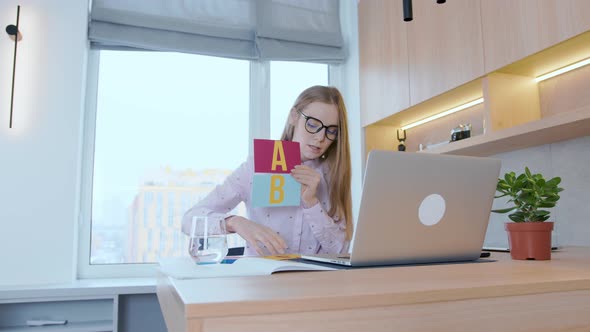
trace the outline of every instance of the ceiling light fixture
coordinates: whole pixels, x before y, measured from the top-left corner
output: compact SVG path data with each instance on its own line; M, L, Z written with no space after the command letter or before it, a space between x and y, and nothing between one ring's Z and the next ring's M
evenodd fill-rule
M403 0L403 18L405 22L408 22L413 20L412 0Z
M409 22L413 20L412 0L402 0L403 2L403 19L405 22ZM443 4L447 1L445 0L436 0L437 5L438 4Z

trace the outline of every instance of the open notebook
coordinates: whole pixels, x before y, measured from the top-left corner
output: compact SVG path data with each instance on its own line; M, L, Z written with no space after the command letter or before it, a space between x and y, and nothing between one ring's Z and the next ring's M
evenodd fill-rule
M336 270L333 268L287 260L277 260L254 257L248 257L240 258L229 264L220 264L198 265L189 257L172 257L170 258L163 258L159 262L161 272L171 277L178 279L212 278L215 277L229 277L246 276L269 275L277 272L296 271L323 271Z

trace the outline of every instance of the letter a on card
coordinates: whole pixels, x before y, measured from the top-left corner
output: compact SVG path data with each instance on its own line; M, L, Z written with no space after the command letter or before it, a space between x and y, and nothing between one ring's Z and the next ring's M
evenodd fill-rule
M254 139L254 175L252 185L252 205L256 207L289 206L296 206L300 204L301 185L289 174L295 165L301 164L300 147L298 142Z
M301 155L299 142L274 140L254 139L254 159L255 173L290 173L294 166L301 164Z

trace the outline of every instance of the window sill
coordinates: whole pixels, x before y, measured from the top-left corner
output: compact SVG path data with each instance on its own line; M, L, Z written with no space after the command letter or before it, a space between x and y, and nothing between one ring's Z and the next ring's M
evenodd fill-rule
M84 279L76 280L70 283L35 285L26 285L4 286L0 287L0 302L8 302L17 301L25 299L51 298L68 297L85 297L114 295L131 294L147 294L156 292L156 278L114 278L112 279Z

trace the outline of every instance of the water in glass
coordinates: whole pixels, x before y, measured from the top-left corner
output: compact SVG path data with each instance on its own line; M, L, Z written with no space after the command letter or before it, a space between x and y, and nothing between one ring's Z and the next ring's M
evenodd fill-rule
M194 216L192 220L190 240L189 243L189 253L193 260L198 264L215 264L219 263L224 259L228 252L228 248L226 235L225 218L221 215L210 215L206 216Z

